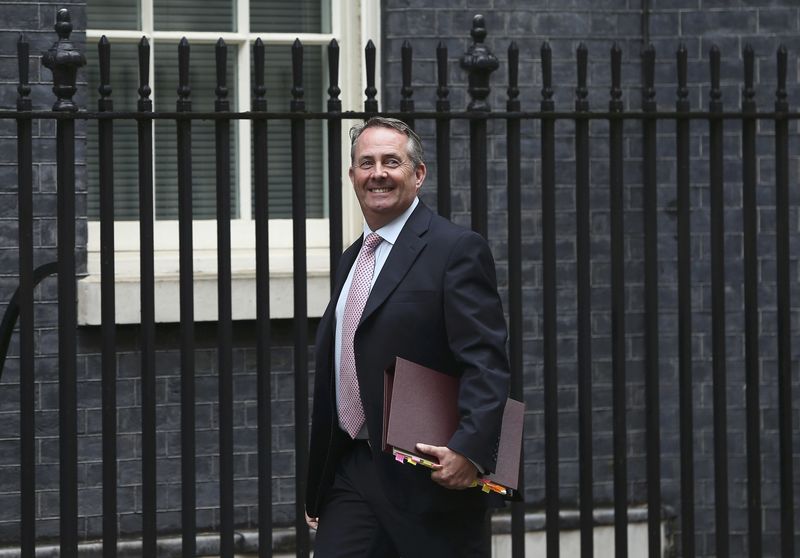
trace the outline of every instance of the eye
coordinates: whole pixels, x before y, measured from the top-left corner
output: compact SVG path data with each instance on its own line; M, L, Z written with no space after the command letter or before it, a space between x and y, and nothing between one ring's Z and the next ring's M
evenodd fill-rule
M401 165L401 161L397 159L388 159L384 165L390 168L397 168Z
M359 164L359 168L363 170L367 170L372 168L374 166L374 162L370 160L362 160Z

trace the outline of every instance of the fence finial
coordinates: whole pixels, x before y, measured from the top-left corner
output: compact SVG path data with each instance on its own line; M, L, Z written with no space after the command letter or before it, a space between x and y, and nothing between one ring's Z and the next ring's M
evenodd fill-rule
M53 107L54 111L74 112L79 109L72 99L76 91L76 82L77 70L86 64L85 56L79 51L69 39L72 29L71 18L67 9L63 8L57 11L56 22L54 28L59 38L48 51L43 54L42 59L43 65L52 71L53 77L53 91L58 98Z
M177 89L178 98L176 107L179 112L191 110L191 102L190 98L191 92L191 88L189 82L189 68L190 46L186 37L183 37L178 44L178 55L179 85Z
M145 36L143 36L138 44L139 80L139 85L138 92L139 96L138 105L138 110L143 112L152 110L152 100L149 98L152 92L149 83L149 73L150 45Z
M490 92L490 74L499 68L499 62L484 43L485 38L487 34L484 16L478 13L473 19L471 34L474 42L468 49L461 59L460 65L468 74L468 93L472 99L467 108L470 111L489 111L490 107L486 100Z
M520 101L518 98L520 93L518 81L519 69L519 50L515 41L511 41L508 50L508 70L509 84L507 90L508 99L507 102L507 110L511 112L520 110Z
M402 82L401 93L400 110L404 112L413 112L414 108L414 102L412 98L413 93L413 89L411 85L412 77L412 58L413 54L411 45L407 39L402 43L401 52L401 64Z
M215 46L216 78L217 82L215 90L216 97L215 104L215 110L219 112L230 111L230 102L228 99L227 76L227 45L223 39L219 38Z
M98 55L100 74L100 84L97 89L100 96L98 103L99 111L112 110L111 101L110 97L112 93L112 88L110 82L110 65L111 61L110 44L106 36L107 35L103 35L98 42Z
M305 111L304 91L303 80L303 72L304 50L302 43L296 38L291 48L292 60L292 67L293 85L291 91L292 99L290 103L290 110L294 112L300 112Z
M339 78L339 61L340 49L338 43L335 38L330 41L328 48L329 84L328 92L329 96L328 103L328 112L340 112L342 104L339 98L342 89L338 86Z
M367 85L365 92L366 98L364 102L364 111L373 113L378 111L378 101L376 100L377 90L375 86L376 47L371 39L367 43L365 49L365 58Z
M448 70L447 64L448 50L444 42L440 41L437 46L436 50L437 64L437 88L436 92L437 98L436 107L437 111L450 111L447 69Z
M541 92L542 96L542 102L553 103L552 98L554 94L552 86L552 51L549 44L546 40L542 45L540 51L541 55L542 73L542 88Z
M617 42L614 42L610 51L611 57L611 66L612 84L610 92L611 99L610 110L615 111L622 110L621 69L622 52Z
M709 93L712 110L717 104L721 111L721 97L722 95L720 87L720 69L721 65L720 61L721 55L719 47L716 45L712 45L709 54L710 65L711 85Z
M788 105L786 104L787 94L786 88L787 68L787 50L785 45L781 44L776 54L777 60L777 78L776 103L781 103L781 107L786 106L784 110L788 110Z
M17 110L22 111L31 110L31 100L29 96L31 92L31 88L29 84L29 44L25 39L23 35L20 35L17 45L17 51L19 75L19 83L17 89L19 96L17 100Z
M755 95L756 93L754 87L754 50L750 44L746 44L743 51L744 71L743 105L746 105L748 109L755 109Z
M260 37L255 40L253 48L254 80L252 95L252 110L257 111L266 111L267 107L265 79L265 47L263 42Z
M584 43L580 43L577 49L577 86L575 92L575 111L586 111L589 109L587 96L588 97L587 77L588 71L588 49Z

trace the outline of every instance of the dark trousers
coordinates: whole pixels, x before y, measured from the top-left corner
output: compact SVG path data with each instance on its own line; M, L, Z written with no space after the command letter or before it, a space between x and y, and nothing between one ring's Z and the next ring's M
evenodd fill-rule
M433 514L418 514L399 510L386 499L376 476L369 447L362 441L356 441L340 461L333 484L329 490L321 510L314 550L314 558L372 558L413 558L430 556L440 558L489 558L486 550L490 548L485 527L486 511L472 510Z

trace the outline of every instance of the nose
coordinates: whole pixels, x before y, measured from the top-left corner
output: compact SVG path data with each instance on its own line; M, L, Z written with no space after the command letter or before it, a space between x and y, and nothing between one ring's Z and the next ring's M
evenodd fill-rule
M388 176L388 172L386 168L382 165L380 163L376 163L374 168L373 170L374 176L382 178L386 178Z

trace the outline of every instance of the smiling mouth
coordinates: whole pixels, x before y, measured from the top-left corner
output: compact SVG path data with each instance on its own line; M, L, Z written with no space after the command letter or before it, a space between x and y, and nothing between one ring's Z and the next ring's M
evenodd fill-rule
M386 193L390 192L393 188L386 187L383 187L379 188L371 188L369 191L372 193Z

